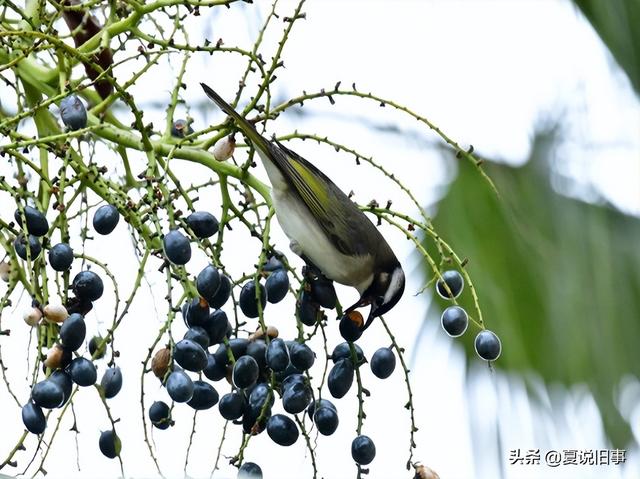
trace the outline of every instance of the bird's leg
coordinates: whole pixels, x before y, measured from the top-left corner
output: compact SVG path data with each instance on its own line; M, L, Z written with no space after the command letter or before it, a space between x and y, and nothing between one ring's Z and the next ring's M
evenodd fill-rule
M318 267L312 262L307 258L303 256L302 259L307 263L303 266L302 273L303 277L309 281L314 281L320 278L325 278Z
M299 243L295 240L291 240L289 245L292 252L298 256L304 261L306 265L303 269L303 276L308 279L313 279L322 278L326 280L326 281L330 281L321 271L310 259L309 257L305 255Z
M302 248L298 241L297 241L293 239L290 242L290 248L293 253L302 258L305 262L309 263L309 262L308 258L306 258L302 250Z
M305 256L303 254L302 258L306 264L302 270L302 276L306 279L308 283L317 282L325 283L333 285L333 280L327 278L319 268Z

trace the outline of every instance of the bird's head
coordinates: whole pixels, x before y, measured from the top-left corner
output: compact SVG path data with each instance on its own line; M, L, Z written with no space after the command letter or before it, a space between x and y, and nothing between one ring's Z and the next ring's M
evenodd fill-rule
M371 283L361 295L359 300L344 312L347 313L363 306L371 305L369 316L362 329L363 331L370 325L374 318L383 315L394 307L398 302L402 296L405 288L405 276L401 266L398 262L392 269L382 271L375 273Z

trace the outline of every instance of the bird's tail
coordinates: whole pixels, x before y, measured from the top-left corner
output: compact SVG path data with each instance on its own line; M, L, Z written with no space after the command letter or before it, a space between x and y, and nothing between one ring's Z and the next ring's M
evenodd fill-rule
M239 129L245 134L255 147L261 150L265 153L268 153L270 144L256 129L256 128L237 112L221 97L212 89L204 83L200 83L203 89L209 98L217 104L219 108L232 118L236 123Z

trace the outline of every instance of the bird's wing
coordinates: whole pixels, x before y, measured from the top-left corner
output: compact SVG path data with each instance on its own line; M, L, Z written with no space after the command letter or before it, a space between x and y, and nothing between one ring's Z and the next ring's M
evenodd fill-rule
M312 164L280 143L276 142L278 153L278 164L286 164L287 171L295 190L313 215L331 242L341 253L351 256L368 254L379 249L379 242L385 242L378 230L362 211L323 173Z
M384 247L386 242L375 226L334 183L312 164L280 143L273 143L263 137L254 126L239 114L213 90L205 84L200 83L206 94L227 114L233 118L240 130L245 134L255 147L263 152L289 181L294 190L309 209L333 245L342 253L350 256L365 255Z
M231 116L239 128L249 139L253 143L254 147L259 149L265 153L270 155L273 148L269 141L262 136L255 128L254 126L238 113L221 97L212 89L208 85L201 83L203 89L209 98L215 102L227 115Z

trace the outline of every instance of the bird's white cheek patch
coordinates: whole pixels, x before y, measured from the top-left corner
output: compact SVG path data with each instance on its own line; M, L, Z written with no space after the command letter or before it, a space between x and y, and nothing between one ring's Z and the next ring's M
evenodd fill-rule
M384 298L384 303L388 303L403 285L405 280L403 271L398 268L393 272L389 287L386 292Z

